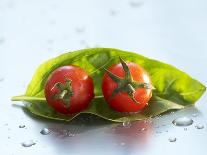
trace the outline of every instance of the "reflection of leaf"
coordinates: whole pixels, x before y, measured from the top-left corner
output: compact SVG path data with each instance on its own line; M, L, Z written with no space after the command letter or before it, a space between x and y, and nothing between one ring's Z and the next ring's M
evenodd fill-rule
M53 111L46 103L44 96L44 86L47 79L51 72L57 68L61 66L67 65L71 64L79 66L84 69L90 74L94 81L95 88L94 89L96 96L102 96L101 87L101 82L104 72L103 68L107 68L113 64L119 63L119 55L126 61L134 62L140 65L145 68L148 72L151 78L153 85L156 89L153 93L154 94L148 106L143 110L138 113L132 115L120 113L111 110L108 105L102 97L96 97L91 103L90 107L81 113L91 113L109 120L114 121L121 122L129 120L139 120L158 115L169 110L176 109L180 109L188 105L195 103L201 96L205 90L205 86L185 73L179 70L174 67L164 63L155 60L149 59L140 55L115 49L105 48L94 48L90 49L81 50L74 52L70 52L57 57L47 61L40 66L37 70L30 83L24 96L14 97L13 100L18 100L27 101L32 103L31 105L26 107L29 111L37 115L53 119L64 120L69 121L74 117L78 115L70 116L59 114Z

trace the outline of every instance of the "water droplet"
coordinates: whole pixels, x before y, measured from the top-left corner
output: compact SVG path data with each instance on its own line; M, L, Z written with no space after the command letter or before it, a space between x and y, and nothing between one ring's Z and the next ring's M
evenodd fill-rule
M51 20L50 22L49 20L49 24L52 26L56 24L56 21L55 20Z
M80 40L80 44L83 45L87 45L87 44L85 40Z
M123 142L122 141L120 145L123 146L126 144Z
M169 142L176 142L177 138L175 137L171 137L167 140L169 140Z
M156 135L157 134L163 133L160 131L156 131Z
M4 43L5 40L2 36L0 39L0 44Z
M48 135L50 132L51 131L47 128L44 128L39 132L43 135Z
M32 140L28 140L30 141L23 142L21 145L24 147L32 147L30 146L37 144Z
M184 131L187 131L187 128L184 128Z
M199 129L203 129L204 127L205 126L201 124L198 124L194 126L196 127L194 128Z
M68 137L74 137L76 135L72 133L70 133L69 132Z
M195 113L191 115L194 117L197 117L198 115L199 114Z
M141 131L146 131L147 129L146 128L142 128Z
M77 33L83 33L85 30L85 28L83 27L76 27L75 30Z
M132 127L131 126L131 122L123 122L122 126L123 124L123 127L128 128Z
M25 125L19 125L19 128L25 128Z
M49 44L53 44L54 42L54 40L52 39L48 39L47 42Z
M117 12L113 10L109 10L111 11L109 12L111 16L115 16L117 13Z
M191 118L185 117L182 117L178 118L172 121L173 124L177 126L188 126L193 124L193 120Z
M134 1L130 1L129 3L131 7L138 7L142 5L143 5L143 3L138 1L132 0Z

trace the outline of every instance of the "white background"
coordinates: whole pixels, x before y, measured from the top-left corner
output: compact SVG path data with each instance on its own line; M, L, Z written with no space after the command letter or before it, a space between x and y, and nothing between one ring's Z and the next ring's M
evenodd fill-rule
M130 140L129 136L121 134L114 134L111 130L113 124L101 123L92 123L83 127L77 136L64 138L54 135L43 136L39 133L43 127L71 129L81 127L76 125L59 123L52 121L48 121L30 116L20 109L22 103L18 103L19 106L13 106L10 100L11 96L23 94L37 66L45 60L65 52L90 47L112 47L130 51L135 51L140 54L169 63L177 67L186 72L206 85L207 85L207 1L203 0L43 0L0 0L0 66L1 70L0 75L0 95L1 99L0 104L0 146L1 154L7 155L42 154L60 155L69 154L75 155L86 154L120 154L118 155L139 154L147 155L154 154L186 154L191 155L198 154L203 155L206 153L207 133L206 94L197 103L196 108L192 108L172 114L163 116L162 118L153 120L154 126L160 125L158 129L152 127L147 142L143 144L140 136L137 137L137 131L130 131L129 135L134 134ZM185 132L183 128L175 127L170 123L175 117L182 116L192 116L193 113L199 113L198 117L194 118L194 125L190 126ZM32 139L38 143L30 148L23 148L20 143ZM193 126L197 123L201 123L205 126L203 130L198 130ZM168 138L173 136L177 137L176 143L169 143ZM26 125L26 129L19 129L20 124ZM145 136L148 134L141 134Z

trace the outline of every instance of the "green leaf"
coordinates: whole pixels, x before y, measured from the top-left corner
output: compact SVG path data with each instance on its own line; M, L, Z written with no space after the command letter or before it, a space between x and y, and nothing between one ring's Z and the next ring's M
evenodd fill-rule
M57 113L53 109L48 106L44 97L44 86L47 79L51 72L57 68L61 66L73 64L79 66L87 71L94 80L95 92L96 97L95 98L87 109L80 113L90 113L101 117L105 119L117 122L140 120L155 116L167 111L175 109L181 109L187 106L194 104L202 95L206 90L205 86L198 81L192 78L188 75L172 66L158 61L147 58L138 54L109 48L95 48L91 49L86 49L73 52L69 52L55 58L51 59L40 65L27 88L25 95L11 98L12 100L25 101L29 102L32 104L26 103L25 106L30 112L36 115L52 119L69 121L80 114L69 116ZM153 92L153 97L150 101L148 106L144 109L137 113L133 114L118 113L110 109L105 101L102 96L101 85L102 77L105 71L104 68L107 68L113 64L119 63L119 55L126 61L134 62L140 65L147 70L151 78L154 87L156 88Z

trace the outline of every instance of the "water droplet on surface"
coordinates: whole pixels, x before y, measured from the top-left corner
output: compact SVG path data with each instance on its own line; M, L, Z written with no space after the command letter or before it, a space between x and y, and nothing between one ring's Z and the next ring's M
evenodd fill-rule
M129 3L131 7L138 7L142 5L143 3L142 2L133 0L134 1L130 1Z
M87 45L87 44L85 40L80 40L80 44L83 45Z
M32 140L28 140L30 141L23 142L21 145L24 147L32 147L30 146L37 144Z
M84 33L85 29L84 27L76 27L75 30L77 33Z
M109 10L111 11L109 12L111 16L115 16L117 13L117 12L113 10Z
M141 131L146 131L147 129L146 128L142 128Z
M39 132L43 135L48 135L50 132L51 131L47 128L44 128Z
M195 113L191 115L194 117L197 117L199 115Z
M47 42L49 44L53 44L54 42L54 40L52 39L48 39Z
M182 117L178 118L172 121L173 124L177 126L189 126L193 124L193 120L191 118L185 117Z
M19 125L19 128L25 128L25 125Z
M123 142L121 142L120 145L123 146L126 144Z
M176 142L177 138L175 137L171 137L167 140L169 140L169 142Z
M156 131L156 134L161 134L163 132L159 131Z
M196 127L194 128L199 129L203 129L204 127L205 126L201 124L198 124L194 126Z
M131 122L124 122L122 123L123 127L128 128L132 127L131 126Z
M2 36L0 39L0 44L4 43L5 40Z

